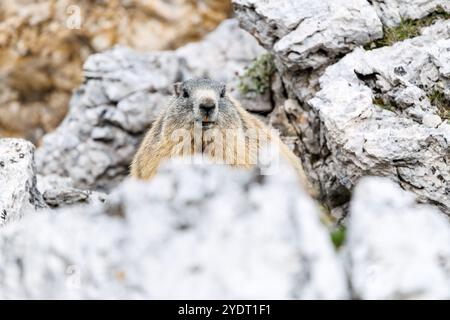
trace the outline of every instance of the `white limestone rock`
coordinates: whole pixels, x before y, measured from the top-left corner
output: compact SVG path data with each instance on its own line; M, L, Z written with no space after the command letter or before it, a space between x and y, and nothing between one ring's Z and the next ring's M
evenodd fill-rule
M446 66L450 64L450 56L444 53L450 51L450 21L441 21L431 27L434 32L424 31L424 35L398 43L393 46L367 51L357 49L329 68L320 80L321 90L308 103L318 115L320 120L320 133L322 150L328 150L327 158L317 162L315 167L325 185L324 190L339 190L339 185L350 190L363 175L387 176L396 181L404 188L413 192L423 201L438 205L445 212L450 213L450 124L447 120L431 125L426 118L437 118L439 111L437 107L431 104L428 95L435 90L445 90L450 82L450 78L445 71ZM327 181L338 181L336 185L327 184Z
M450 13L450 2L447 0L391 0L387 1L383 0L372 0L370 1L384 25L391 27L398 25L402 20L411 19L419 19L424 17L440 8L449 13Z
M41 192L43 200L48 206L53 208L60 207L89 204L94 202L98 202L102 203L106 201L107 195L103 193L89 190L84 190L73 187L73 182L70 178L53 175L44 176L38 175L37 178L37 189Z
M437 209L427 205L418 205L413 194L403 191L399 186L385 178L364 178L356 187L350 209L345 256L354 297L361 299L450 299L450 222L448 217L444 215Z
M21 219L27 212L30 213L45 206L41 195L36 187L36 172L34 160L34 153L35 149L34 145L27 141L19 139L8 138L4 138L0 140L0 227L12 221Z
M235 10L242 27L254 35L266 49L271 50L282 63L283 67L293 71L297 70L316 69L333 61L337 57L360 45L367 43L382 36L382 25L375 11L366 0L334 0L316 1L306 0L290 1L268 0L233 0Z
M0 234L0 299L25 298L39 298L62 299L66 298L99 299L109 298L182 299L339 299L348 297L346 282L343 267L337 259L327 231L319 220L319 213L312 200L300 188L293 172L286 169L270 176L259 176L256 172L235 170L231 168L187 165L174 162L162 169L150 183L127 180L112 192L107 203L53 210L7 226Z

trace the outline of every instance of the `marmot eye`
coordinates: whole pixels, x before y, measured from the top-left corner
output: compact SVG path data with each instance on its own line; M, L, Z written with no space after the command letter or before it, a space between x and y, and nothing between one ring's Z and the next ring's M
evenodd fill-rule
M183 89L182 94L184 99L185 98L189 98L189 91L188 93L187 89Z
M226 92L226 88L222 88L220 93L220 97L223 98L225 97Z

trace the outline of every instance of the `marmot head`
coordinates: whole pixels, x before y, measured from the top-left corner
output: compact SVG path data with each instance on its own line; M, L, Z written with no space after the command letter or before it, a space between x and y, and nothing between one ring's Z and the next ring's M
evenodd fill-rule
M238 112L234 105L230 100L227 94L226 84L208 79L194 79L175 84L175 96L166 111L166 116L165 120L166 126L177 129L179 128L190 129L196 126L205 129L216 128L223 129L240 127L241 123L240 117Z

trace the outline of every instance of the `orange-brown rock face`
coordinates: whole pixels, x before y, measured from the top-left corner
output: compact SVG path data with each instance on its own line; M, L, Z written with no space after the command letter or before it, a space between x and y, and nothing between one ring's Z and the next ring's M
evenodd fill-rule
M121 0L103 1L83 0L79 1L59 0L1 0L0 5L0 136L21 136L37 142L44 133L50 131L58 125L65 115L72 90L82 82L82 64L89 54L107 49L117 44L129 46L143 51L175 48L187 42L196 40L213 28L230 14L231 8L229 1L219 0Z

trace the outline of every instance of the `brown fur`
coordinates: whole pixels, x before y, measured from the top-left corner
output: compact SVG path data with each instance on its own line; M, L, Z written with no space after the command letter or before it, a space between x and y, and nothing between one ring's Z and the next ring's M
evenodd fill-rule
M146 135L138 151L133 160L131 167L131 175L137 178L148 180L156 174L159 167L162 162L172 157L181 155L180 145L179 141L174 141L170 135L176 128L169 128L165 127L163 112L155 121L152 127ZM313 196L316 194L313 187L309 182L305 174L301 163L299 159L280 139L277 134L275 137L265 124L242 108L238 102L229 97L228 98L233 104L240 115L241 123L237 124L233 130L237 134L243 134L246 129L256 129L260 136L266 137L269 142L276 145L282 157L288 161L296 171L300 181L307 191ZM255 166L258 156L259 149L261 145L258 138L255 144L245 143L245 158L237 157L236 147L238 146L228 143L224 144L224 148L223 153L229 156L227 163L233 167L249 169ZM190 145L188 153L190 155L202 152L208 154L209 158L213 159L218 152L212 148L211 150L207 150L210 145L209 141L203 136L201 140L203 145L197 148L203 150L198 152L193 141L189 141ZM190 133L193 138L194 133L192 128Z

